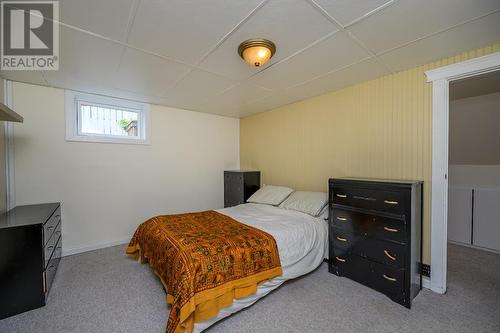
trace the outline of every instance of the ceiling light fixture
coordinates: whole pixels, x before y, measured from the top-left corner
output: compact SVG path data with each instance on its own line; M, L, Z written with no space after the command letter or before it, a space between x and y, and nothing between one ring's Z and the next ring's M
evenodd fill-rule
M263 65L274 55L276 51L276 47L274 43L266 39L250 39L241 43L238 48L238 52L241 58L247 63L253 66L258 67Z

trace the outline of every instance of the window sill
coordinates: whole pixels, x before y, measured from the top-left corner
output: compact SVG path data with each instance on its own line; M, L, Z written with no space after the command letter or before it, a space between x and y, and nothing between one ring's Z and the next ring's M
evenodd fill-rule
M151 145L151 141L149 139L143 140L145 139L137 139L115 138L109 137L87 136L69 136L71 137L66 137L66 141L71 142L97 143L123 144L138 145Z

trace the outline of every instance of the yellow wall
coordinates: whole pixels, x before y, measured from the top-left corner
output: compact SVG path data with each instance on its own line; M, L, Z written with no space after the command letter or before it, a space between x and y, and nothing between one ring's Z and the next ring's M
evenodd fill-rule
M430 264L431 140L431 84L427 83L424 72L430 69L499 51L500 42L491 46L465 53L412 69L389 75L316 97L241 119L240 127L240 162L242 167L261 170L263 183L289 186L301 190L326 191L328 178L346 176L375 177L399 179L424 179L424 245L423 261Z

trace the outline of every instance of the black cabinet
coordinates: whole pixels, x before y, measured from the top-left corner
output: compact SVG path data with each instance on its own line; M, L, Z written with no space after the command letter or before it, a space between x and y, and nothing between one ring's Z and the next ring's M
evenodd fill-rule
M61 257L62 244L61 231L61 212L59 203L19 206L0 215L0 242L2 249L0 253L0 319L40 307L44 306Z
M248 198L260 188L260 171L251 171L235 170L233 171L224 171L224 207L229 207L245 203Z
M347 178L329 179L329 205L330 209L329 228L329 271L337 275L347 277L366 285L385 294L395 301L409 308L412 300L421 289L422 283L421 269L422 233L422 182Z

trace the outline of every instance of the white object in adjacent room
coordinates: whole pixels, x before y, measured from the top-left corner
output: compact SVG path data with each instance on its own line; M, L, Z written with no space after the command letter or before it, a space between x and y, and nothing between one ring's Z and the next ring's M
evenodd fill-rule
M473 234L473 244L476 246L500 251L500 211L499 207L500 203L500 188L479 188L475 190L474 199L474 211Z
M491 250L496 252L500 250L500 211L498 207L500 203L500 187L459 186L449 186L448 233L448 241L482 249Z
M471 244L472 224L472 189L469 187L449 186L448 203L449 207L448 212L448 240L450 241Z

